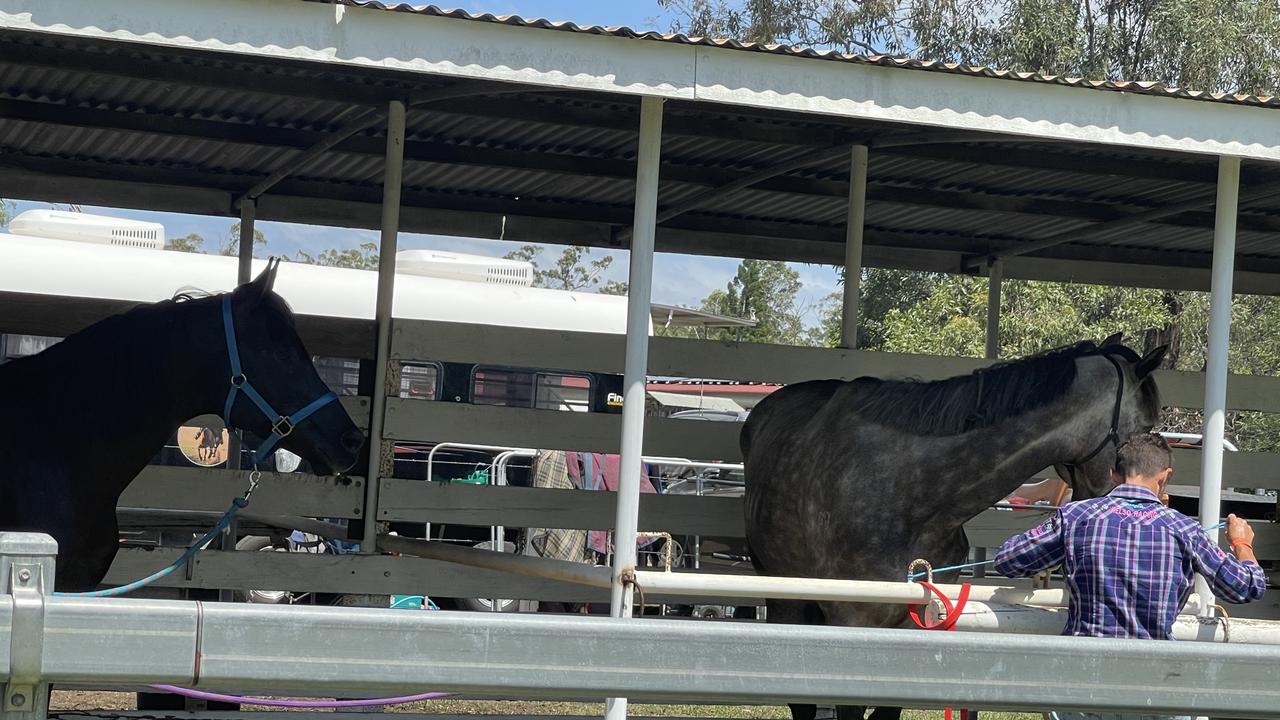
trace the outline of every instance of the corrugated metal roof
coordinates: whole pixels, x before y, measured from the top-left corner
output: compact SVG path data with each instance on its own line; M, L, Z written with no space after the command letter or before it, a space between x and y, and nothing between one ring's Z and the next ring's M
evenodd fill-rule
M636 30L623 26L580 25L572 22L487 13L472 13L462 9L447 9L432 5L417 5L376 0L302 0L308 2L317 2L449 18L477 22L485 22L530 28L691 45L700 45L834 61L1016 81L1052 84L1086 89L1155 95L1173 98L1267 107L1280 107L1280 97L1247 93L1207 92L1150 81L1096 80L1060 75L1004 70L989 67L930 61L898 56L853 54L778 44L747 43L733 40Z
M870 142L867 243L891 264L955 272L959 257L978 257L1155 207L1190 207L1214 196L1215 157L989 136L983 141L959 139L952 133L881 122L738 108L708 103L669 101L665 108L659 207L666 209L739 179L826 147L831 157L735 191L701 199L696 209L662 224L663 238L683 252L741 257L842 257L847 206L848 143ZM323 65L284 65L131 44L0 34L0 196L181 211L231 215L233 199L363 109L351 103L376 91L404 96L441 86L439 78L364 72ZM493 94L482 93L409 111L403 198L406 229L505 238L509 219L524 218L522 240L619 246L612 234L632 221L638 106L636 98L566 90ZM258 212L263 219L355 226L377 223L385 138L376 126L323 153L269 192ZM1039 255L1047 261L1071 259L1207 268L1212 241L1212 208L1121 229L1106 228ZM1280 197L1243 205L1238 243L1240 269L1280 273ZM1280 170L1245 162L1245 188L1280 181ZM425 12L480 21L539 23L430 9ZM917 138L918 144L882 148L878 141Z

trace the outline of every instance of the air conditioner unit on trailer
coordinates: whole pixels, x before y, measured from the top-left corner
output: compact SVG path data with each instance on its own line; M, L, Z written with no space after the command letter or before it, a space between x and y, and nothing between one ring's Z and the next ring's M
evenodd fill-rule
M9 223L10 234L34 237L157 250L162 250L164 246L164 226L158 223L44 209L32 209L20 214Z
M396 267L398 273L482 283L528 287L533 284L534 271L533 264L522 261L432 250L417 249L397 252Z

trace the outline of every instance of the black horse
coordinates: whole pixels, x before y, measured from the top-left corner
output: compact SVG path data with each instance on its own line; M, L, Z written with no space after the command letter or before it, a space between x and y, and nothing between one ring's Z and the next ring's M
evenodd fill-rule
M911 560L924 557L937 567L964 563L969 547L963 525L1013 491L1036 472L1055 465L1078 501L1108 492L1118 436L1152 428L1161 407L1152 374L1167 350L1163 346L1140 358L1114 336L1100 346L1086 342L938 382L887 381L871 378L803 382L789 386L764 399L752 412L741 433L746 478L745 513L747 539L757 571L766 575L901 581ZM769 600L767 622L882 627L909 626L906 606ZM791 705L794 720L813 720L814 705ZM862 719L864 707L840 707L839 720ZM877 708L873 718L896 717L897 709ZM943 582L955 581L958 570L937 576Z
M229 425L261 438L269 438L307 459L318 474L342 473L354 465L365 440L343 408L331 397L296 332L291 309L272 289L279 264L274 259L257 279L226 294L192 299L187 296L142 306L94 324L38 354L0 366L0 529L48 533L58 542L56 589L79 592L97 587L107 573L119 546L115 506L122 492L183 422L203 414L222 414ZM253 387L269 407L295 416L296 429L265 412L244 390ZM57 430L69 421L95 426L99 432L69 436ZM233 372L230 347L236 345L241 369ZM303 408L311 409L305 420L297 417Z

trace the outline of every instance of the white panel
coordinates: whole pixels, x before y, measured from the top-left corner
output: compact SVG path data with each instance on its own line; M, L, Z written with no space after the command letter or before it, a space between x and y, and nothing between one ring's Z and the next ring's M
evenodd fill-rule
M160 0L82 2L78 0L14 0L0 15L0 27L90 38L103 38L248 55L556 87L651 95L966 130L990 131L1034 137L1280 160L1273 110L1052 85L789 57L774 54L610 37L298 2L261 3L248 0L190 0L177 4Z
M694 48L550 31L305 2L263 2L251 0L186 0L178 4L157 0L119 0L87 3L76 0L20 0L0 12L0 26L92 38L100 38L292 60L302 60L366 68L592 90L659 95L665 97L693 99Z
M1280 159L1272 109L1189 101L1130 93L1098 91L1049 84L973 77L941 72L918 71L741 52L718 48L698 48L697 95L701 100L948 128L988 131L1034 137L1254 158Z

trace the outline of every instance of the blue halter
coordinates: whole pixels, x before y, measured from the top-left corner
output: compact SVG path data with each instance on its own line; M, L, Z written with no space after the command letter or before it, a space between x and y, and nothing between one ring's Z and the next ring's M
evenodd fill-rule
M259 447L250 453L251 463L256 468L261 459L267 456L278 442L292 433L296 426L327 404L337 400L337 395L330 390L291 416L276 412L271 406L255 389L243 372L240 360L233 322L231 299L230 295L225 295L222 302L222 313L231 373L230 388L224 407L223 418L228 427L232 427L231 412L238 392L243 392L272 422L272 432Z

